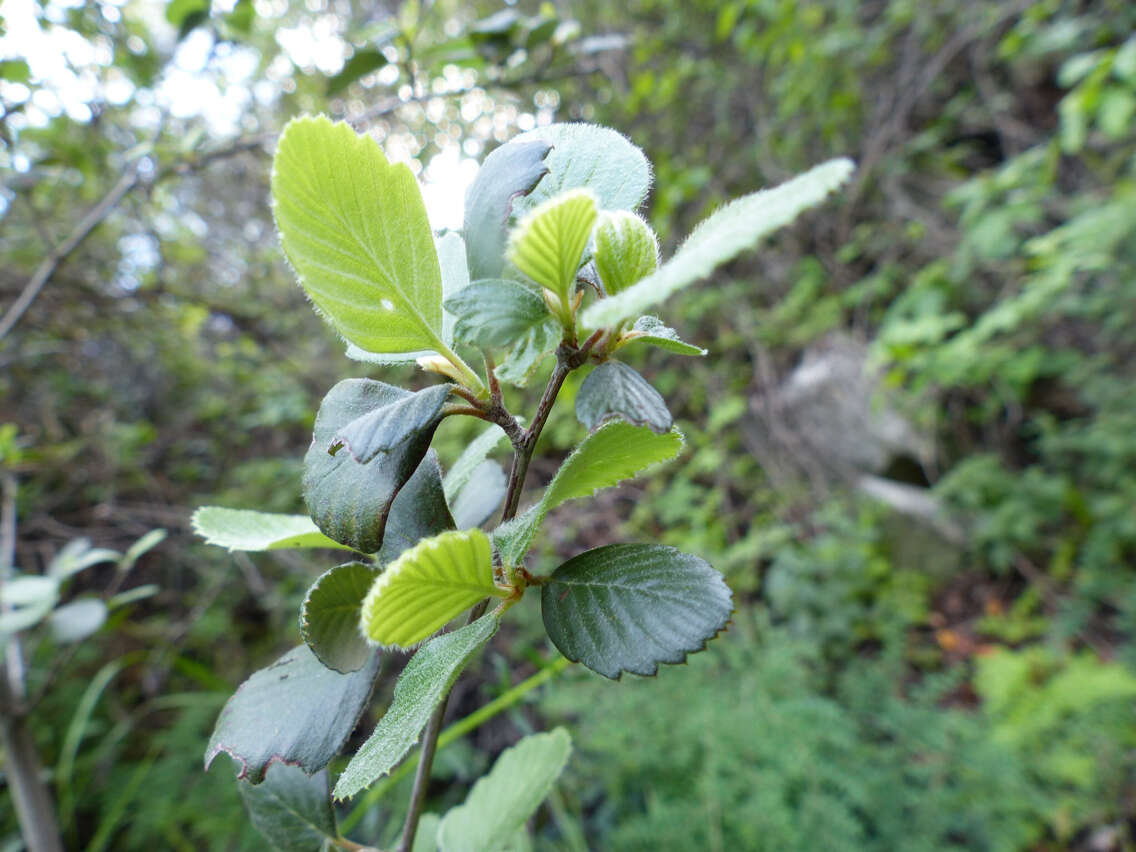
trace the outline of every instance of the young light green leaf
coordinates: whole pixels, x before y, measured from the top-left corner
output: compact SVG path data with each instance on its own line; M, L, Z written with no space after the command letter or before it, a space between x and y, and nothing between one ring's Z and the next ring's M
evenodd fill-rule
M442 276L442 294L444 300L470 285L470 275L466 260L465 245L460 235L451 231L437 239L436 248ZM384 366L415 363L419 358L432 356L437 354L434 350L428 349L394 353L381 353L369 352L349 342L345 354L352 360ZM454 327L455 319L452 314L444 310L442 324L442 339L445 344L452 347L454 340Z
M362 746L337 780L334 792L336 800L350 798L390 771L414 745L442 696L448 692L454 681L475 653L486 644L496 631L499 619L491 613L456 631L439 636L422 646L409 661L398 680L390 706L366 743Z
M557 320L550 316L546 320L532 327L524 337L511 348L508 358L496 368L496 376L502 382L522 387L526 386L546 358L552 354L562 339L562 326Z
M567 500L589 496L601 488L613 486L653 465L674 458L681 450L685 439L676 428L659 436L646 427L638 427L619 420L607 424L590 434L562 465L539 502L521 515L497 528L492 536L505 565L515 566L527 552L536 533L548 512Z
M634 369L618 361L609 360L596 367L585 379L578 390L575 405L576 417L587 429L592 430L608 419L618 418L634 425L646 426L659 435L668 432L673 424L673 419L661 394Z
M339 837L330 797L330 783L328 773L324 770L310 776L297 767L275 763L269 769L262 784L255 785L245 782L238 782L238 788L253 824L277 852L315 852L324 848L325 842Z
M576 189L563 193L533 209L521 220L511 234L508 252L509 260L526 276L557 295L562 304L566 304L575 281L583 253L588 244L597 215L595 195L588 189Z
M394 560L403 552L423 539L456 527L450 512L441 479L441 470L436 451L431 449L407 483L398 493L390 509L379 555L381 562L385 564Z
M646 197L651 185L651 166L642 151L621 134L608 128L581 123L562 123L534 129L516 137L511 141L518 144L539 141L549 144L553 149L544 159L549 172L529 195L514 202L514 215L518 217L545 201L567 190L586 187L595 193L601 210L635 210Z
M452 505L455 525L459 530L478 528L489 519L501 504L507 493L507 482L505 474L500 465L493 461L485 460L474 472L466 486L461 489Z
M56 642L67 643L79 641L92 635L99 630L106 621L107 613L107 605L100 599L87 597L78 599L58 607L51 612L47 623Z
M359 464L348 452L329 456L328 449L339 431L356 419L409 397L409 392L369 379L347 379L336 384L323 400L316 418L312 443L304 459L303 492L312 518L324 534L360 552L373 553L380 549L389 512L397 494L410 478L427 452L435 428L423 429L388 452L379 454L366 464Z
M685 444L681 432L673 428L665 434L655 434L648 429L617 421L605 425L588 436L561 466L541 501L549 510L570 499L590 496L600 489L613 486L658 463L674 458Z
M494 583L491 547L487 536L479 530L451 531L421 541L388 566L372 585L362 605L361 622L364 635L373 642L386 647L409 648L430 636L452 619L487 596L506 597L508 593Z
M197 508L191 521L194 532L210 544L221 546L233 551L262 551L295 548L320 548L351 549L324 535L308 516L277 514L210 506Z
M571 740L565 728L557 728L550 732L530 735L500 755L489 774L477 781L464 803L448 811L437 830L437 841L440 852L495 852L506 848L547 796L566 765L571 751Z
M587 551L562 564L541 588L542 611L545 626L552 641L566 657L610 678L618 679L624 671L646 676L655 675L659 663L681 663L690 652L698 651L726 625L732 611L731 593L720 574L701 558L658 544L616 544Z
M359 628L362 603L379 573L374 565L358 562L353 562L334 567L321 575L308 591L300 612L300 628L302 637L312 651L324 665L341 673L357 671L365 665L374 652L361 633Z
M411 171L403 164L390 164L375 139L357 134L349 125L322 117L303 117L289 122L280 138L273 165L272 182L273 210L284 250L311 300L345 339L363 349L375 353L398 353L439 348L442 331L442 292L440 267L421 192Z
M536 325L550 318L549 310L543 298L531 289L517 282L503 279L477 281L445 301L445 309L455 316L455 334L457 338L472 345L484 348L507 347L519 340Z
M463 232L465 237L470 274L476 279L498 278L503 270L507 228L515 198L528 194L548 171L543 161L550 150L549 143L542 141L521 142L513 140L497 148L486 157L466 194Z
M452 503L475 471L501 441L507 438L505 432L495 424L490 426L469 443L444 478L444 488L447 499Z
M707 350L682 341L674 330L667 326L654 316L644 316L637 319L631 330L623 333L611 351L615 351L630 343L638 341L678 354L693 356L706 356Z
M827 162L777 187L748 195L731 202L700 223L671 259L655 272L619 294L592 304L581 315L581 323L589 329L612 326L644 312L647 308L664 300L674 292L707 276L717 267L751 246L760 238L790 222L802 211L819 203L846 181L853 171L852 161L843 158Z
M282 763L297 766L311 774L324 769L347 740L369 700L379 669L379 654L375 653L359 671L343 675L324 666L305 645L300 645L246 680L222 709L205 753L205 769L223 751L240 764L238 778L260 783L269 764Z
M380 453L389 452L401 444L426 431L432 433L442 418L442 408L453 386L447 383L432 386L405 396L389 404L375 409L343 426L334 436L328 450L332 455L342 446L359 464L366 464Z
M595 245L593 260L607 295L612 296L626 289L654 271L658 264L659 250L657 238L653 230L643 219L633 212L618 210L605 212L597 224L594 237Z

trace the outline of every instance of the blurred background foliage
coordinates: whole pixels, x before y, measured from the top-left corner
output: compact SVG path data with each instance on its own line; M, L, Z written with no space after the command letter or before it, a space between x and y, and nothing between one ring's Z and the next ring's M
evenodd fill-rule
M687 456L664 473L557 513L545 559L621 538L659 539L700 553L726 572L739 600L731 630L685 666L619 686L571 669L440 754L435 804L458 800L499 751L527 731L567 722L579 747L567 777L534 825L537 849L1123 850L1136 848L1136 71L1136 7L1126 0L940 3L758 0L521 3L210 0L4 0L0 15L0 457L15 525L13 570L47 575L70 542L116 551L70 578L61 601L103 600L105 617L74 642L47 623L22 632L32 733L55 794L68 849L260 849L224 760L203 775L201 753L219 706L244 677L296 642L299 595L333 557L223 554L194 542L186 522L200 502L300 512L299 467L319 398L338 377L364 374L306 305L278 249L266 198L275 133L292 114L320 111L355 122L420 174L436 228L460 224L460 193L492 146L540 122L582 120L615 126L647 151L658 178L647 211L669 254L694 224L722 202L844 153L859 163L855 181L840 197L668 306L668 322L711 352L702 362L638 353L636 363L665 393L690 441ZM529 605L450 702L455 719L497 697L551 659ZM348 818L356 839L381 844L398 828L405 795L397 786ZM545 449L555 458L580 436L569 414L549 427ZM0 813L2 849L22 848L11 807ZM155 527L169 536L128 560L118 555ZM451 460L467 434L449 421L438 434Z

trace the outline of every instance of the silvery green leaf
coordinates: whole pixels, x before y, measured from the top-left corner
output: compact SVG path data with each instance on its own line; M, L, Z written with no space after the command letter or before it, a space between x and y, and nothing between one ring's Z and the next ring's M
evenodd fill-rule
M643 313L678 290L707 276L716 268L756 243L760 238L789 223L803 211L819 203L848 179L854 169L851 160L842 158L829 161L776 187L744 196L731 202L700 223L671 259L653 273L617 295L595 302L582 312L580 322L587 328L610 327Z

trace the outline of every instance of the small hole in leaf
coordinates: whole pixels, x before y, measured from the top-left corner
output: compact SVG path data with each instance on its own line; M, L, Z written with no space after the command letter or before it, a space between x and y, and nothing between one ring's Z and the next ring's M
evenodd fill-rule
M381 305L385 310L393 312L395 309L395 305L391 300L387 299L381 300Z

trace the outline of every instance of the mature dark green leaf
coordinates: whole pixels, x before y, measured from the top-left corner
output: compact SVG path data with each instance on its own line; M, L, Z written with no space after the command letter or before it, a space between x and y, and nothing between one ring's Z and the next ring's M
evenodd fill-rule
M460 491L453 504L453 512L456 528L467 529L479 527L489 519L501 504L507 493L507 481L504 472L499 464L486 459L473 473L468 483Z
M546 797L564 768L571 752L571 738L563 727L550 732L530 735L500 755L489 774L478 780L463 804L447 812L437 830L438 848L443 852L495 852L506 848Z
M666 546L653 544L616 544L587 551L560 565L541 589L543 620L551 640L566 657L610 678L618 679L624 671L647 676L656 674L658 663L683 663L688 653L698 651L728 623L732 609L731 593L720 574L701 558Z
M561 123L535 129L514 137L513 144L541 142L551 145L553 150L544 158L549 172L529 195L514 202L514 216L519 217L539 204L569 189L585 187L595 191L600 209L611 210L617 209L634 210L645 199L651 184L651 166L642 151L621 134L608 128L581 123Z
M346 449L360 464L366 464L381 452L389 452L405 442L425 432L433 433L442 418L442 408L453 386L447 383L428 387L373 410L342 427L334 436L328 450L333 456L340 447Z
M343 69L328 80L327 89L327 95L333 96L341 92L358 79L376 70L382 68L390 62L381 50L371 49L357 50L345 63Z
M434 432L433 426L420 431L387 453L381 453L365 464L360 464L348 453L329 455L327 448L344 427L358 418L411 396L409 392L369 379L347 379L336 384L323 400L315 422L313 441L305 457L303 483L304 496L313 520L327 536L361 552L374 553L381 547L388 514L395 497L415 471L427 451Z
M205 754L206 770L218 754L224 752L241 764L237 777L258 784L271 763L283 763L299 767L309 774L322 770L339 751L353 730L369 699L379 670L379 654L375 653L359 671L343 675L324 666L305 645L299 645L269 666L256 672L243 683L222 709Z
M297 767L274 763L268 770L264 782L257 785L238 781L238 787L253 824L278 852L318 852L326 841L339 837L330 797L330 783L328 773L324 770L310 776Z
M578 390L575 405L577 418L590 431L609 419L618 418L639 426L646 426L659 435L668 432L673 424L673 419L661 394L634 369L618 361L609 360L596 367L585 379Z
M405 550L424 538L455 528L442 483L441 470L436 451L431 449L408 482L399 492L390 508L379 557L384 564L393 561Z
M692 356L703 356L707 355L707 350L682 341L674 330L663 323L655 316L644 316L637 319L631 330L623 333L616 348L638 341L649 344L673 353Z
M362 602L380 572L374 565L358 562L353 562L334 567L321 575L309 590L301 609L300 618L300 630L305 642L324 665L342 673L357 671L364 666L374 653L374 648L367 643L360 630L360 619Z
M478 280L444 302L445 309L455 315L455 334L457 338L472 345L485 348L510 346L529 332L535 326L551 316L543 298L531 289L517 282L503 279Z
M543 162L551 147L543 141L521 142L512 141L497 148L486 157L466 195L463 233L465 238L470 273L475 280L497 278L502 273L507 230L514 199L528 193L548 171Z
M499 619L491 613L456 631L436 637L421 647L406 666L398 680L390 706L370 737L353 758L337 781L334 792L336 799L350 798L390 771L414 745L438 703L473 655L488 642L497 629Z

